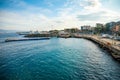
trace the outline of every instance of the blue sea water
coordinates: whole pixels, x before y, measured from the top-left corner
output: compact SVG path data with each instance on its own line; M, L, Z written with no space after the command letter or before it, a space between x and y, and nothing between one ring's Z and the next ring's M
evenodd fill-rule
M52 38L49 40L26 41L10 42L4 42L4 38L5 39L8 37L20 37L16 34L11 33L7 34L0 34L0 80L120 80L120 63L114 60L109 54L109 53L103 50L98 46L94 43L90 41L84 39L70 38L65 39L63 38Z

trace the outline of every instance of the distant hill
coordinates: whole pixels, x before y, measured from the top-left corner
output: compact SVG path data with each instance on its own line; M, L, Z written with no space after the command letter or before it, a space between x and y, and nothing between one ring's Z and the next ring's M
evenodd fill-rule
M0 33L8 33L17 32L17 30L6 30L0 29Z

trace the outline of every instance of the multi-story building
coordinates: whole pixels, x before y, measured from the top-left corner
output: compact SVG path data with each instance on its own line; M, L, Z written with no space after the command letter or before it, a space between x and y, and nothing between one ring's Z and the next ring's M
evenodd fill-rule
M111 31L115 33L113 34L120 35L120 24L116 24L116 25L112 27Z
M85 26L81 26L81 32L84 34L90 34L91 32L91 26L87 25L83 25Z
M106 29L106 33L107 32L111 34L112 33L111 29L112 31L112 26L113 28L116 24L116 22L110 22L105 24Z
M87 30L91 30L91 26L87 25L83 25L85 26L81 26L81 29L82 31Z

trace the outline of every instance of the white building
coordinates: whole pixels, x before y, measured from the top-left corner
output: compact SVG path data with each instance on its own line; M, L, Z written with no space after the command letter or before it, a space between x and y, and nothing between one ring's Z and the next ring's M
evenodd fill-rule
M59 36L62 37L70 37L70 34L69 33L64 31L64 30L60 31L59 32Z

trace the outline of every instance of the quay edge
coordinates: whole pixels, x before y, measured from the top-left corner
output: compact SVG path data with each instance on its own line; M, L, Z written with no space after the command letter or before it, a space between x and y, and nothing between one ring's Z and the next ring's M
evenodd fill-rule
M92 38L94 37L86 36L82 36L82 38L92 41L96 43L102 48L108 51L111 56L116 60L120 62L120 50L114 47L110 44L108 43L110 42L105 42L101 41L98 39Z

